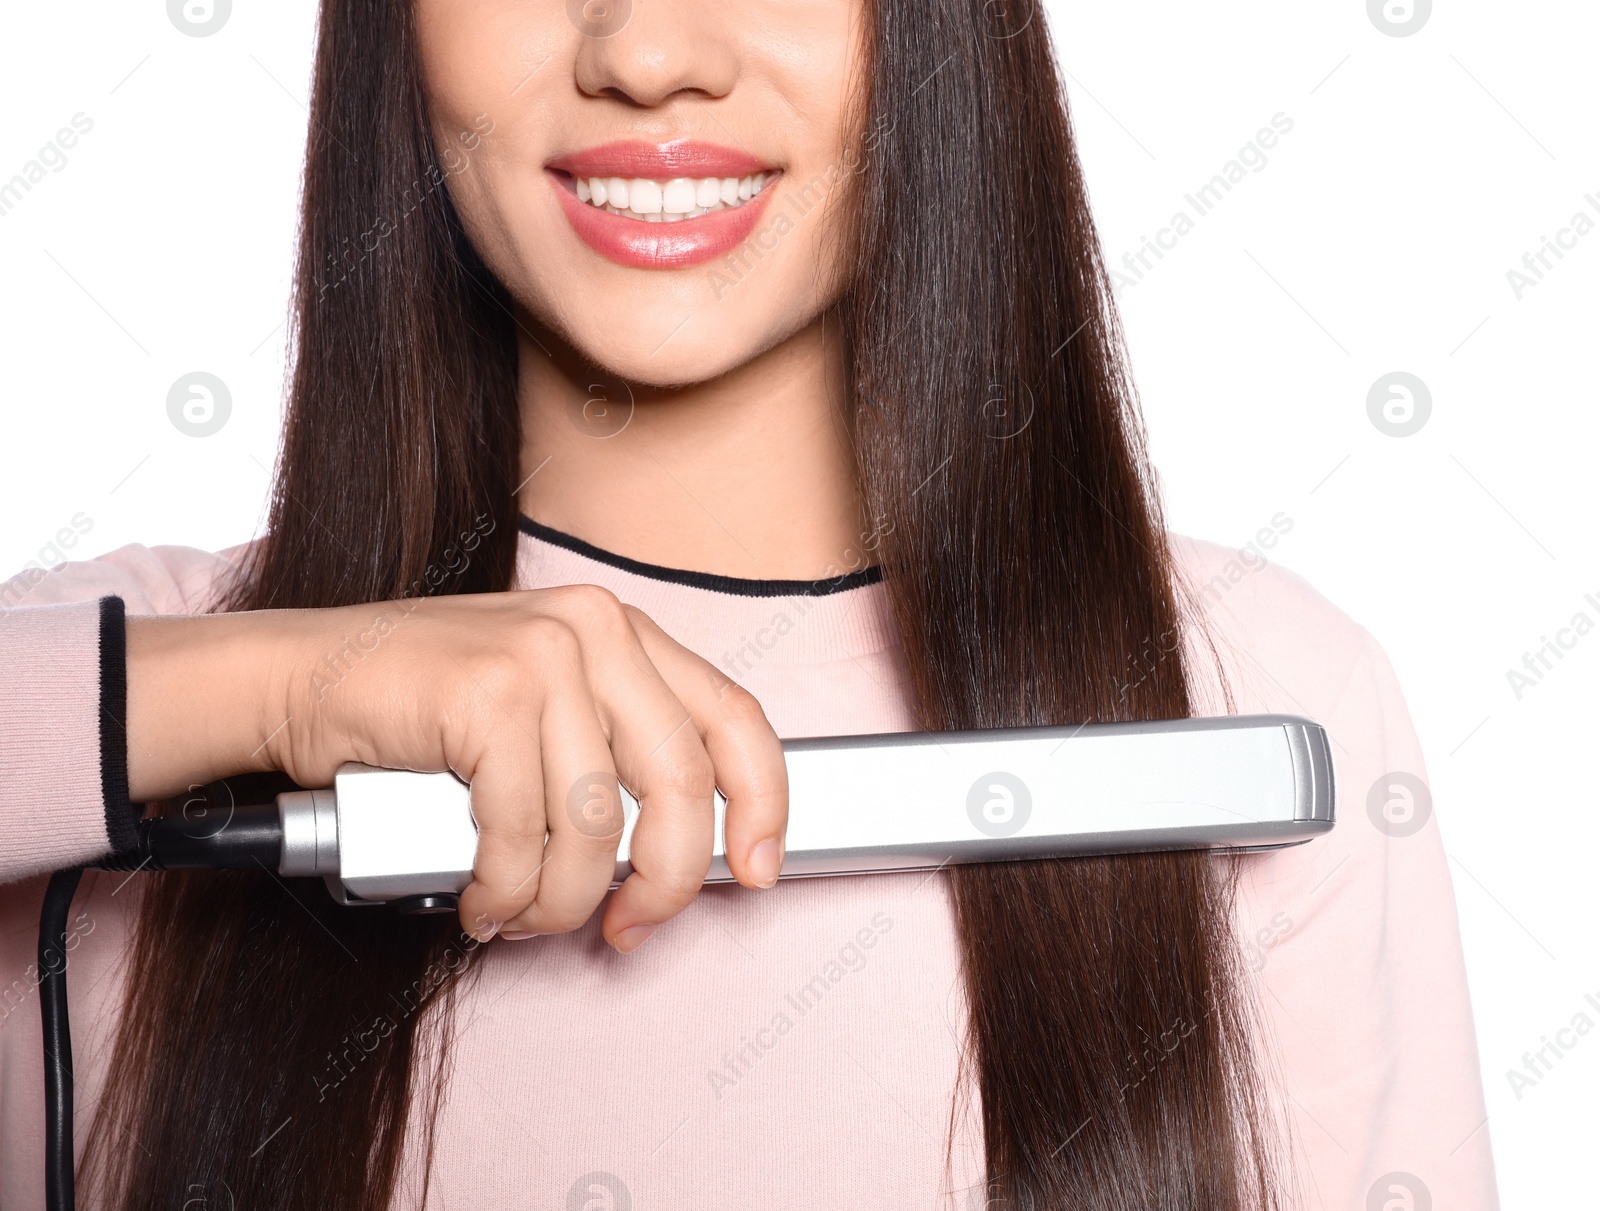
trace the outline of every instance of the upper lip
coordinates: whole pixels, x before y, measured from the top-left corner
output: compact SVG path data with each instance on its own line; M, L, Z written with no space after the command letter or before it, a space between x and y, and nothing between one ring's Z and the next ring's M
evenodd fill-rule
M678 178L741 177L773 170L771 166L742 150L712 143L685 139L659 144L636 140L618 141L566 154L549 162L547 166L580 177L612 177L666 180Z

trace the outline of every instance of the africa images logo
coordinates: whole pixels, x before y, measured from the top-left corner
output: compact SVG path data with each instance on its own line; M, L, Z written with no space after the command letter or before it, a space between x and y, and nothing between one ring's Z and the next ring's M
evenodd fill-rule
M231 14L231 0L168 0L167 9L169 20L178 31L190 37L203 38L218 32L227 22Z
M1031 811L1031 794L1026 784L1016 775L1003 771L995 771L983 775L974 782L967 795L967 810L970 821L982 833L991 837L1008 837L1016 834L1025 826Z

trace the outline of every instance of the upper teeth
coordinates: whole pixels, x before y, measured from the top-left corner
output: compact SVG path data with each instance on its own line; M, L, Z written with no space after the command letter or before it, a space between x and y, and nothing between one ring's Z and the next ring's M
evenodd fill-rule
M764 172L741 178L732 177L695 179L679 178L662 181L640 178L576 178L576 191L579 199L612 213L654 222L673 221L696 217L716 210L738 207L762 191L771 174Z

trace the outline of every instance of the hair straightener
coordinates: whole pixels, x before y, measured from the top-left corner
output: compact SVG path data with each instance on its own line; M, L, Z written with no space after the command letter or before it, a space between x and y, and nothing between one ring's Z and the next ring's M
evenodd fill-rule
M1287 716L1233 716L1161 722L858 736L784 741L791 803L783 878L933 869L954 863L1193 848L1259 849L1299 843L1333 826L1332 769L1325 731L1313 722ZM141 821L138 848L99 865L114 869L256 868L324 879L336 901L349 906L388 905L404 911L450 911L472 877L477 838L468 787L452 774L388 770L352 763L342 766L331 789L286 791L272 802ZM582 812L592 803L597 827L611 831L615 800L599 780L548 810ZM622 789L623 823L613 887L630 874L629 848L640 805ZM717 793L715 846L707 882L732 882L722 846L726 801Z
M1334 826L1333 764L1326 730L1310 720L1281 714L1142 722L802 739L783 742L791 799L782 879L932 870L951 864L1174 850L1250 851L1302 844ZM340 768L332 788L286 791L270 803L224 807L141 820L136 849L93 864L111 870L256 869L323 879L337 903L354 907L386 905L407 913L452 911L471 878L477 839L468 786L451 774L388 770L351 763ZM45 1039L47 1123L47 1205L53 1210L73 1207L70 1044L62 944L79 868L54 874L45 898L40 931L41 1006ZM598 780L555 809L586 813L593 803L610 831L611 789ZM627 878L629 846L640 805L622 789L623 824L613 886ZM724 798L718 793L713 858L707 882L732 882L723 847Z

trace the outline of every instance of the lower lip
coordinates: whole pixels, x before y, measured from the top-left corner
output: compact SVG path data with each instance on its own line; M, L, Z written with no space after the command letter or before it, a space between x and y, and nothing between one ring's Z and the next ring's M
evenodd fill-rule
M742 205L690 219L658 223L618 216L579 199L567 185L570 178L546 169L565 214L578 236L594 251L625 268L668 269L696 266L730 252L750 235L765 208L776 176L770 175L766 188Z

